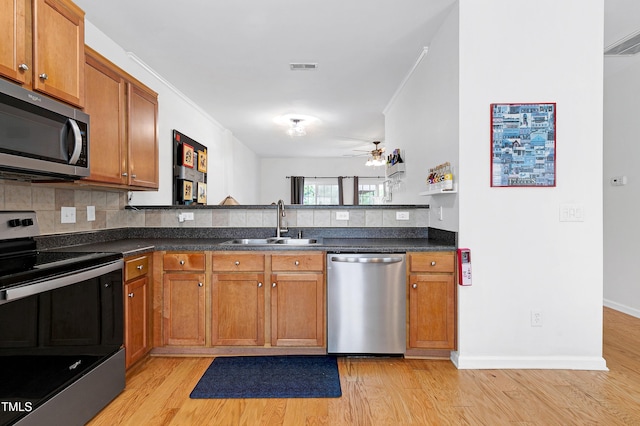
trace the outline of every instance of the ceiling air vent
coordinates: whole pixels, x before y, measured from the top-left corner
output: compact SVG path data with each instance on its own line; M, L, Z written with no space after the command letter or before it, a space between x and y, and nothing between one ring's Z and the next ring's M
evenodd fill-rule
M316 63L290 63L290 68L292 71L303 70L314 70L318 68L318 64Z
M640 51L640 30L630 35L623 39L618 41L611 45L606 48L604 52L605 56L630 56L636 54Z

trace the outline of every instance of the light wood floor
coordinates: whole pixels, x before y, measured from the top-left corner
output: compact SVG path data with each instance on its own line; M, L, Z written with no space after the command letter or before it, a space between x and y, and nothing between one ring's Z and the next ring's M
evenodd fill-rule
M263 399L189 400L189 394L210 363L212 358L151 358L127 377L127 388L119 397L94 418L91 425L375 425L640 425L640 319L604 308L604 356L610 371L534 370L457 370L449 361L349 358L338 358L343 397L330 399Z

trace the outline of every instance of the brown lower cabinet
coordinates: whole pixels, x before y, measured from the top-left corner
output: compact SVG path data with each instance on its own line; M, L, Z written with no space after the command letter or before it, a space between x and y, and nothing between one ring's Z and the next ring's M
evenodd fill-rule
M212 253L212 346L252 346L321 347L325 346L324 331L325 318L324 311L324 252L299 252L250 254L238 252L234 253ZM272 277L269 282L264 281L267 276Z
M456 346L456 312L455 305L456 301L455 264L454 252L423 252L419 253L408 253L408 319L409 324L408 333L408 349L445 350L454 350Z
M313 272L309 273L276 273L272 275L271 294L271 346L324 346L324 330L325 326L324 317L324 274L320 272Z
M162 317L163 341L165 345L186 346L204 346L206 341L205 332L206 283L204 271L205 267L205 257L203 253L166 253L163 257L163 266L164 272L162 280Z
M124 300L125 322L125 363L128 368L146 355L151 349L150 321L151 309L151 255L147 254L139 256L125 257L124 280L124 286L125 296Z
M265 295L264 274L255 273L215 273L212 277L212 345L217 346L230 346L237 345L260 346L264 345L265 339Z

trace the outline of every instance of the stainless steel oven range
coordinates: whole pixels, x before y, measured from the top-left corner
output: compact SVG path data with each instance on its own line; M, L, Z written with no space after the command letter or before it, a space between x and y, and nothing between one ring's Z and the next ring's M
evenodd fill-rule
M124 389L125 372L123 341L123 324L122 255L113 253L87 253L57 250L53 251L37 251L35 238L39 233L36 212L2 211L0 215L0 425L84 424Z

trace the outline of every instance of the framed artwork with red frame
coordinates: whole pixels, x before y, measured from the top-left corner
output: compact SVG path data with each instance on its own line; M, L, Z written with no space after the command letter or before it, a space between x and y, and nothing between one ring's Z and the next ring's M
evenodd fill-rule
M182 165L186 167L193 168L194 168L194 154L195 152L193 146L190 145L183 142L182 145Z
M556 103L491 103L491 187L556 187Z

